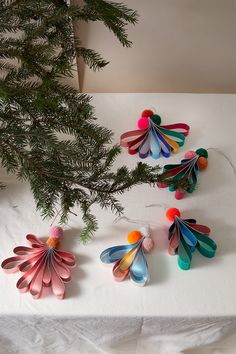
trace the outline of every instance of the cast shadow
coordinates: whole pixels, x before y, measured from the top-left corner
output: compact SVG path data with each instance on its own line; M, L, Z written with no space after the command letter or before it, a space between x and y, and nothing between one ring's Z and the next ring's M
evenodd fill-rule
M60 250L67 252L73 253L76 258L76 266L73 268L71 268L71 275L72 279L69 283L65 283L66 291L66 300L71 298L76 297L81 294L82 291L80 285L82 280L86 278L86 273L83 268L83 265L90 262L91 258L86 255L72 251L77 248L80 243L80 235L81 229L77 228L71 228L64 231L63 237L61 241Z
M152 237L154 241L154 248L160 252L167 252L168 248L169 241L168 240L168 233L169 227L163 225L163 226L155 228L152 228Z
M197 268L209 266L214 266L215 263L220 263L224 262L224 258L228 256L234 255L236 252L236 235L235 228L219 218L210 219L202 210L191 210L191 215L183 216L187 218L192 216L196 219L199 224L207 225L211 230L210 237L216 242L217 246L217 250L214 259L208 258L203 256L196 250L193 255L191 266L191 268Z
M76 257L77 263L76 261L76 266L73 268L71 268L71 275L72 279L69 283L65 283L65 300L73 298L79 296L77 295L81 295L82 291L80 285L82 279L86 278L86 274L82 267L84 263L86 263L88 259L88 257L80 256L82 255L77 254ZM44 287L43 289L42 296L39 298L54 297L53 293L52 292L51 287Z
M117 245L126 244L127 242L127 236L128 232L132 230L137 229L138 225L132 224L130 224L130 229L127 233L127 223L124 221L123 225L122 222L118 223L112 223L110 228L110 232L105 232L95 236L92 241L93 243L105 241L109 245L106 247L109 247ZM118 236L117 240L115 240L114 235L118 235Z
M68 250L74 254L76 258L76 267L71 269L72 280L70 283L66 284L66 289L67 299L72 298L78 296L82 291L80 285L82 280L86 278L86 273L83 268L83 265L88 263L92 260L91 259L90 257L84 254L79 253L75 253L73 250L76 245L76 250L80 242L80 237L81 229L77 228L71 228L69 229L64 231L63 242L62 240L62 245L61 245L65 251Z
M80 244L80 237L81 229L79 228L68 228L70 229L65 229L63 235L61 242L61 249L66 250L64 251L72 252L74 248Z
M232 188L234 188L235 182L234 173L233 169L230 164L226 157L225 157L219 152L225 150L223 148L218 150L220 151L215 150L209 150L209 159L208 157L209 164L206 170L199 171L197 186L196 191L193 193L198 193L198 195L206 195L210 196L211 194L216 193L222 188L226 185L232 185ZM186 198L191 197L192 194L186 193Z
M163 283L168 279L169 273L169 268L166 256L164 253L153 251L153 253L147 256L147 259L150 276L150 280L148 284L150 286L158 284Z
M21 198L20 197L26 193L27 193L29 186L29 184L22 183L21 181L17 181L9 179L9 183L8 181L4 181L3 183L6 187L1 190L1 202L7 202L10 208L14 209L17 212L19 208L23 203Z
M87 262L86 257L80 256L82 255L77 254L76 256L76 260L77 260L75 268L72 268L71 271L71 275L72 279L71 282L67 283L66 286L66 299L70 299L76 297L82 293L81 287L80 285L82 280L86 278L86 273L83 269L83 264Z
M213 219L209 218L202 210L191 210L191 214L183 211L182 218L189 218L194 217L197 221L197 223L209 226L211 229L210 237L217 243L217 250L214 259L208 258L201 255L197 250L194 252L191 264L191 268L197 268L213 266L217 263L223 263L225 257L233 255L236 253L236 235L235 228L231 225L227 224L227 222L217 217ZM150 284L164 282L167 277L169 272L167 259L169 242L168 237L168 233L169 225L152 229L152 235L155 245L155 251L151 254L147 256L148 258L149 269L151 274L151 279Z
M150 276L150 280L149 285L159 284L165 282L169 275L169 266L167 261L168 239L168 227L163 226L163 227L152 228L152 236L154 243L154 249L151 253L147 255L147 260L149 268Z

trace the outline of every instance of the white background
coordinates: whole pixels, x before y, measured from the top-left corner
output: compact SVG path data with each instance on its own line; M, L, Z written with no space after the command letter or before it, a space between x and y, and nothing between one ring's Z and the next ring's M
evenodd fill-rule
M165 189L161 190L144 185L134 188L120 198L125 209L125 216L151 224L156 249L147 256L151 279L149 284L143 288L136 287L129 280L118 284L112 279L111 268L104 267L100 262L99 255L106 248L114 245L125 244L128 232L139 226L128 223L124 220L114 224L115 216L109 211L101 210L97 206L93 209L99 221L99 229L91 243L85 246L79 242L79 234L83 225L79 216L70 218L61 248L73 252L77 255L79 267L73 270L73 281L66 285L66 300L60 301L46 293L40 300L33 300L29 294L20 294L14 286L20 274L7 275L0 271L0 313L5 322L0 329L1 338L8 336L8 348L12 340L12 335L22 343L22 336L14 332L23 329L17 324L13 332L4 330L4 326L11 328L12 324L26 315L26 328L35 316L42 316L46 319L79 321L84 318L91 319L88 326L88 332L94 318L119 319L119 324L117 328L114 321L102 331L102 322L93 330L93 341L97 348L112 345L112 337L108 329L113 330L116 340L113 344L119 346L125 341L145 337L146 343L155 341L155 346L149 348L151 353L155 353L158 347L161 354L166 352L159 348L161 328L166 328L164 335L171 334L163 342L170 343L178 337L175 351L216 340L225 332L235 328L236 304L236 279L235 275L236 263L236 232L235 220L236 202L235 173L226 158L217 152L210 149L208 170L199 173L199 184L196 191L180 201L175 200L174 194ZM149 158L144 161L153 165L180 161L186 151L200 147L220 149L236 166L236 145L235 141L236 123L235 117L236 107L236 95L156 94L95 94L92 102L96 109L96 114L101 124L112 129L115 133L113 142L118 143L120 134L126 131L136 129L136 122L143 109L155 108L157 113L161 115L163 124L183 122L191 126L190 135L186 138L186 142L178 154L168 159L153 160ZM14 177L7 177L3 171L1 180L8 186L1 194L0 216L1 242L0 253L1 261L11 255L14 246L26 244L25 237L26 233L33 233L40 237L47 237L50 221L42 221L39 213L35 211L35 205L28 186L16 181ZM183 271L178 268L176 257L169 256L167 252L169 223L165 218L165 210L169 207L176 207L180 209L183 217L196 218L198 222L212 228L211 237L218 243L218 251L214 259L208 259L194 253L191 270ZM125 149L116 164L134 167L139 160L138 156L129 156ZM66 349L66 342L53 351L59 353ZM55 324L54 333L56 342L57 334ZM68 321L68 334L72 332ZM142 332L144 320L146 331ZM106 353L112 353L112 349L107 349ZM138 323L139 329L132 330ZM42 333L41 342L46 337ZM132 328L131 322L136 320ZM30 325L27 333L31 333ZM125 336L121 329L125 329ZM152 204L157 206L147 207Z

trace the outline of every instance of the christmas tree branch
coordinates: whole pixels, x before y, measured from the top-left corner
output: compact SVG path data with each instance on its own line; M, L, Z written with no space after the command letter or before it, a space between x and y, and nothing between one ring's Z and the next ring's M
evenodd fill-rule
M113 137L112 132L98 124L88 95L81 94L69 85L61 82L63 76L71 77L75 56L79 54L90 67L95 70L103 68L107 63L97 52L84 47L79 38L74 39L73 21L102 21L115 35L124 46L130 46L126 30L127 24L135 24L137 20L137 13L122 4L101 0L85 0L83 6L72 6L63 0L50 1L46 0L6 0L0 2L0 156L2 166L9 173L14 173L18 179L29 182L36 204L43 217L52 218L59 208L61 210L60 217L62 223L66 222L69 214L75 206L80 208L85 227L81 234L81 239L85 242L93 235L99 225L91 210L95 202L103 208L109 208L115 213L121 214L123 209L116 197L133 187L144 183L152 185L156 182L165 182L159 168L140 163L131 171L125 165L114 171L113 164L120 152L120 146L111 145Z

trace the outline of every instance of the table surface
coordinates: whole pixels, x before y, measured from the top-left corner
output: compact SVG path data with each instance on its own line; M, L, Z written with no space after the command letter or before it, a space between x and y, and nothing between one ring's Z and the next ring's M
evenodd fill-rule
M181 201L174 200L174 194L165 189L161 190L144 185L136 187L119 198L125 208L125 217L150 224L155 242L155 250L147 256L151 280L149 284L143 288L137 287L128 280L121 283L114 282L110 269L100 263L99 255L105 248L126 243L127 233L138 226L124 220L114 223L116 217L108 210L102 210L97 206L93 208L99 221L99 229L94 238L87 246L79 243L79 235L83 225L79 217L70 217L61 248L76 253L79 266L72 271L73 281L66 285L66 298L61 302L48 293L36 301L28 294L20 294L14 286L20 274L5 274L1 271L0 313L6 315L17 314L22 315L81 316L163 316L168 317L189 316L236 316L235 294L236 284L235 270L236 266L236 226L235 222L236 200L235 173L226 157L215 150L209 150L209 168L200 174L198 190ZM185 122L191 126L190 135L178 154L168 159L168 162L178 162L186 151L200 147L220 149L236 166L236 144L235 140L236 124L235 114L236 110L236 95L168 94L93 94L93 102L99 122L114 131L114 142L118 143L120 134L126 131L135 129L137 119L144 108L154 108L161 115L163 124L178 122ZM25 235L30 232L44 238L47 234L50 222L42 220L39 213L35 211L35 204L27 184L19 183L13 176L9 177L2 171L0 180L6 184L7 188L1 192L0 223L1 238L0 257L1 261L11 255L14 246L26 244ZM209 226L212 230L211 236L218 243L218 251L214 259L208 259L194 253L191 271L181 271L177 265L177 258L169 256L167 251L169 222L165 218L165 210L169 207L179 207L184 217L194 217L201 223ZM116 163L117 167L123 164L133 167L140 159L136 156L130 156L124 148ZM153 160L149 158L144 161L153 165L167 163L166 159Z

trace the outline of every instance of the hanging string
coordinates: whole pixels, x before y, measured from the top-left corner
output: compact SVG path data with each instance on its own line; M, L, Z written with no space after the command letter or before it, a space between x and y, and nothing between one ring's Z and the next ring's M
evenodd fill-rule
M55 214L53 219L50 225L51 228L59 215L61 213L62 209L58 210L60 211L56 210L57 211L56 214Z
M56 213L54 216L54 218L53 218L51 223L50 226L51 227L52 227L57 218L62 211L62 207L59 211L56 209L57 212ZM77 216L77 214L71 211L68 212L72 214L75 216Z
M230 159L224 152L217 148L211 147L206 150L209 150L207 151L212 150L217 152L227 160L233 171L235 178L236 176L236 167Z
M169 206L165 203L158 203L160 204L156 203L152 203L154 204L148 204L144 206L147 208L156 207L160 208L164 210L169 208Z
M150 107L150 110L153 111L154 114L156 114L156 108L154 107Z
M154 227L158 225L160 225L160 223L153 223L149 221L140 219L132 219L126 216L120 216L115 219L114 218L113 224L115 224L123 220L127 221L126 222L138 225L149 226L154 226Z
M147 225L148 223L147 221L136 219L132 219L125 216L121 216L117 217L115 220L114 218L113 224L115 224L122 220L124 220L130 223L136 224L140 224Z
M120 216L115 219L114 218L113 224L115 224L122 220L133 224L148 225L152 225L154 226L159 225L161 224L155 223L151 223L150 221L139 219L132 219L128 217L123 215L124 216ZM217 148L211 147L205 150L211 150L215 151L226 159L231 167L233 171L235 178L236 176L236 167L230 159L224 152ZM153 203L145 205L145 208L150 208L155 207L160 208L164 210L166 210L170 208L170 206L165 203Z

